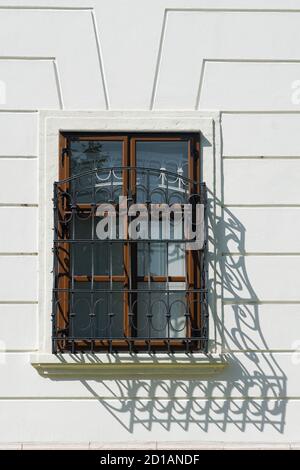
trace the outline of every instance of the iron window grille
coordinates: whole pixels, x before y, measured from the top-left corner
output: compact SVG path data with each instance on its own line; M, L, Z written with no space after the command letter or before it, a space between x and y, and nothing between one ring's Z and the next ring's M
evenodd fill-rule
M207 274L206 257L207 248L206 207L206 186L197 179L185 176L182 170L169 171L163 167L157 168L132 165L132 159L122 160L122 165L95 166L86 170L70 171L71 142L80 140L80 136L67 136L61 154L62 179L54 184L53 204L54 216L54 246L52 332L52 347L54 353L87 351L93 353L99 351L115 352L160 351L170 352L179 351L191 352L196 351L207 352L208 338ZM121 195L126 197L126 211L130 213L133 204L142 203L148 208L153 204L190 204L193 210L199 202L204 208L204 241L200 250L186 250L187 240L173 229L167 238L161 236L161 216L158 220L160 235L152 238L150 225L147 239L132 240L125 232L103 240L96 236L97 223L104 219L97 215L98 206L104 202L113 206L119 217L121 208L119 203ZM171 258L177 260L181 256L186 272L177 274L170 272ZM99 153L100 148L94 136L87 138L89 153ZM160 273L150 271L153 252L160 261ZM136 218L129 215L125 220L125 226ZM191 143L190 136L178 137ZM126 148L132 148L126 135ZM190 146L189 158L193 156ZM171 213L171 225L174 218Z

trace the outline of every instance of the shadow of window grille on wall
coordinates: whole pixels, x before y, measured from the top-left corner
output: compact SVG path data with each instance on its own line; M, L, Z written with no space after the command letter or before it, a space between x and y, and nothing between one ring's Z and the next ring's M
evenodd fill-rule
M68 148L62 148L63 158L69 158L67 177L54 183L54 274L52 319L53 323L52 340L53 352L142 351L146 352L159 351L173 352L178 351L207 351L208 333L208 318L206 280L206 189L205 184L186 176L183 164L169 172L161 163L159 168L152 166L116 165L111 158L111 165L102 166L93 162L92 169L80 164L80 158L72 163L72 156L77 155L70 143ZM99 148L89 143L87 148L90 154L99 152ZM187 236L188 224L192 231ZM75 140L73 146L82 144ZM201 218L197 218L199 206Z

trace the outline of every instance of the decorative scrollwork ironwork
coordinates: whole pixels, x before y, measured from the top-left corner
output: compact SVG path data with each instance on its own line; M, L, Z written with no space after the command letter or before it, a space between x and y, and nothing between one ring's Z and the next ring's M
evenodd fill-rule
M102 350L114 351L121 350L172 351L178 349L188 352L195 350L207 351L208 338L208 321L206 257L206 222L204 226L205 234L203 247L185 256L186 245L191 242L175 230L166 238L149 236L146 240L119 236L105 240L96 237L97 209L101 203L110 203L119 211L119 195L126 196L128 209L135 203L156 204L182 205L199 203L206 207L206 189L205 184L190 180L181 171L173 173L164 169L124 167L96 168L54 183L54 274L52 319L53 323L53 351ZM186 272L170 272L181 264ZM191 258L195 266L192 272L187 271ZM126 186L126 182L134 179L134 184ZM160 263L153 267L155 256ZM137 257L144 260L140 268ZM190 257L188 262L184 256Z

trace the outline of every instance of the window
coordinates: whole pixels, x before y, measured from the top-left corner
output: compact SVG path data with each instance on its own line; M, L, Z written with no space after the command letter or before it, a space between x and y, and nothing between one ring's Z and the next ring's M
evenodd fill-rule
M185 227L189 217L192 227L197 229L196 206L205 207L205 185L201 183L199 134L136 134L60 133L59 181L54 184L54 256L53 321L53 352L102 351L205 351L207 347L208 323L205 275L205 242L195 249L187 249L191 241L186 236ZM205 232L202 219L201 231ZM190 208L186 213L184 207Z

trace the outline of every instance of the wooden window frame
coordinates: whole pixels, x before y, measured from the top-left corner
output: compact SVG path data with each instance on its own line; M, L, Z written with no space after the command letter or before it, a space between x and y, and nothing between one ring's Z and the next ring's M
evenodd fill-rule
M163 132L68 132L62 131L59 135L59 181L67 179L71 176L70 169L70 156L69 143L71 138L77 138L82 141L119 141L123 142L122 163L124 167L136 166L136 141L188 141L188 178L194 182L191 190L200 193L201 172L200 163L200 137L198 133L190 132L171 133ZM151 276L150 283L167 282L185 282L187 287L187 294L192 300L192 306L190 327L186 337L191 337L191 324L197 329L201 329L201 304L199 294L194 292L188 293L191 290L200 285L201 274L197 251L186 251L186 276ZM129 321L129 303L127 298L126 288L129 284L129 278L135 283L137 289L137 283L150 281L148 276L139 277L136 272L132 274L132 251L136 245L124 242L124 275L93 275L94 282L122 282L125 288L124 297L124 303L125 307L123 311L124 329L125 336L131 336ZM67 291L59 293L59 305L62 306L57 317L57 327L62 331L67 330L69 319L69 299L68 294L69 282L68 278L69 268L67 264L70 244L63 242L64 238L62 236L61 241L62 249L66 252L66 257L58 263L58 277L62 277L59 286ZM94 340L92 350L107 350L109 347L121 351L128 351L128 339L118 340ZM135 178L133 171L129 176L128 171L123 170L123 181L122 194L127 195L130 187L133 198L135 198ZM145 340L137 337L130 346L137 351L144 351L150 349ZM151 339L151 350L167 351L168 347L163 339ZM57 341L58 349L63 352L75 349L67 337ZM170 338L172 350L185 350L186 346L181 338ZM83 340L76 340L76 351L90 349L90 344ZM91 282L91 275L75 275L74 280L78 282ZM65 207L58 207L62 220L69 210ZM86 211L91 209L91 204L79 204L81 210ZM192 349L197 350L201 349L200 340L195 342ZM59 224L59 232L63 232L62 224ZM65 183L65 190L68 191L68 183Z

